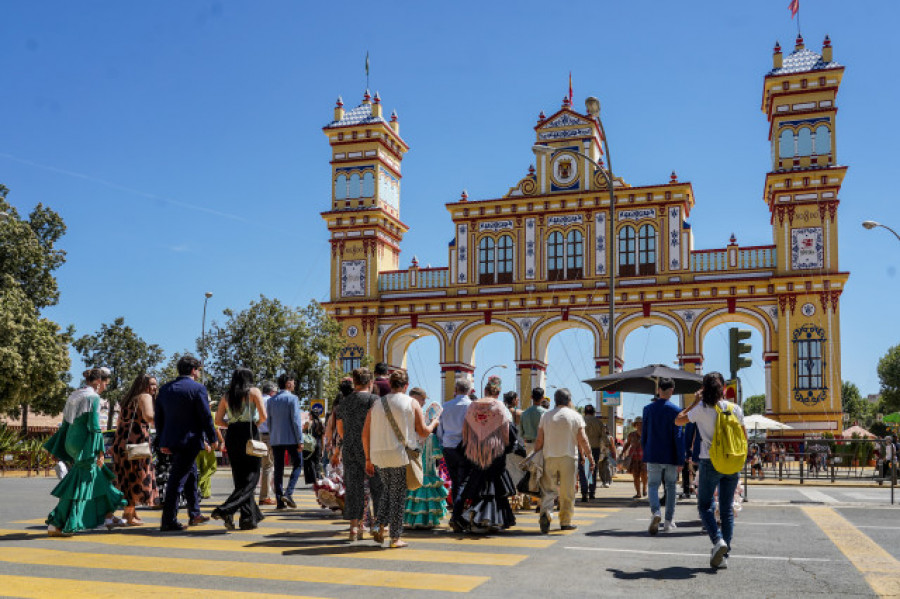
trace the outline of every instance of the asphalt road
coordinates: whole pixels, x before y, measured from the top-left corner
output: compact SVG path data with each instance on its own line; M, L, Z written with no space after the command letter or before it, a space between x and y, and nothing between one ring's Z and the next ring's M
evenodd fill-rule
M53 479L0 478L0 595L14 597L185 597L305 596L310 597L509 597L513 596L746 597L853 597L900 596L900 507L890 505L889 487L754 486L738 517L729 568L715 572L708 567L710 542L701 530L694 500L679 501L676 513L677 531L652 537L648 536L649 510L645 501L631 501L632 485L618 481L591 505L576 504L577 532L540 535L535 514L520 512L518 526L500 535L462 537L445 530L408 533L409 549L378 549L370 539L351 544L345 540L347 524L328 511L317 508L308 489L298 491L299 509L267 513L268 517L257 531L227 533L221 526L212 524L191 530L189 534L159 534L152 525L113 532L91 531L69 539L47 539L41 523L53 505ZM230 491L230 478L226 471L215 476L213 499L204 503L207 512ZM158 523L158 511L143 511L146 521Z

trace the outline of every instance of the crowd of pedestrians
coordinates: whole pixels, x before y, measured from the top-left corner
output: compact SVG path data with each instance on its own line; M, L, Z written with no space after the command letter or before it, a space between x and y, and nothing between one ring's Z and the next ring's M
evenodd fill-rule
M349 540L356 543L370 535L374 543L406 548L405 528L433 528L446 519L450 528L459 533L506 530L516 525L516 509L526 509L536 500L541 533L546 534L556 519L561 530L574 530L576 485L580 486L582 502L594 501L598 487L608 488L620 460L632 475L637 498L647 495L651 514L649 534L674 530L678 478L682 475L682 498L696 489L700 517L712 543L710 563L714 568L726 567L735 525L731 501L715 501L733 497L739 475L716 470L709 457L717 414L726 409L742 422L741 408L722 400L724 382L718 373L707 374L693 404L681 411L671 400L675 385L668 379L659 380L657 396L646 406L618 457L614 437L591 405L579 414L567 389L555 390L552 410L542 388L533 389L531 407L520 411L516 392L502 393L502 379L490 376L479 397L466 376L455 380L455 396L443 404L428 401L424 390L412 387L405 371L388 372L385 364L355 370L339 386L339 392L322 421L315 411L304 421L293 375L283 372L276 385L264 382L257 388L250 369L237 368L213 415L205 386L199 382L202 366L198 359L184 355L177 364L178 378L160 387L151 375L138 376L120 402L121 411L112 447L113 469L105 465L99 406L111 374L100 367L84 372L84 385L67 399L61 428L44 446L69 469L52 494L60 500L47 519L49 536L69 536L82 529L143 525L135 508L158 505L162 508L160 530L167 533L205 524L211 519L200 511L200 500L210 498L210 477L216 466L216 452L225 449L231 466L232 492L209 514L229 529L254 530L265 517L259 506L273 506L278 510L297 508L294 494L301 474L314 489L327 488L349 525ZM176 517L183 507L187 513L186 525ZM285 487L286 458L292 466Z

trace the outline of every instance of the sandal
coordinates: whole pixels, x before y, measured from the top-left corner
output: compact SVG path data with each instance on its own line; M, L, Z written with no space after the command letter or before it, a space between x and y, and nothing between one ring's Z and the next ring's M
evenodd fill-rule
M62 530L51 525L49 525L47 531L49 537L58 537L65 538L72 537L74 533L67 533Z
M380 525L377 529L373 529L372 533L372 537L375 542L380 545L384 542L384 527Z
M632 499L640 499L641 497L640 492L632 497Z
M405 542L400 539L392 539L390 542L390 548L394 549L397 548L403 548L408 547L408 543Z
M357 528L353 527L352 526L349 530L349 541L352 542L359 540L359 533Z
M104 521L104 525L108 530L112 530L118 527L123 527L127 525L126 521L116 516L112 516Z
M130 519L126 519L126 526L132 527L135 526L141 526L145 524L145 522L136 516Z

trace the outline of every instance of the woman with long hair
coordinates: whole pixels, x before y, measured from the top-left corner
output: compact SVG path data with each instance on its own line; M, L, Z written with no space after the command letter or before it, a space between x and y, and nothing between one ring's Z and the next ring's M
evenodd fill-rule
M253 373L249 369L241 367L234 371L228 390L221 399L217 408L215 422L218 427L227 427L225 442L231 466L234 490L223 503L213 510L211 517L222 520L227 530L235 530L233 515L238 512L240 517L239 525L242 530L255 529L264 517L256 503L254 493L260 477L261 458L249 455L246 450L247 440L259 438L258 425L266 420L267 415L260 390L253 386Z
M515 434L511 432L509 413L498 398L501 390L501 378L492 375L486 384L483 397L472 402L467 408L462 431L462 445L467 469L467 473L454 500L453 513L449 523L454 532L461 532L472 527L491 530L505 529L515 525L516 520L508 499L517 493L506 467L506 455L514 448Z
M719 372L711 372L704 376L701 389L696 393L694 402L688 407L681 411L675 422L678 427L692 421L696 423L698 431L702 439L699 458L698 511L702 522L713 544L711 552L710 565L714 568L727 568L727 555L730 550L734 526L733 498L739 482L740 472L725 474L717 471L710 460L710 450L719 409L724 411L731 410L743 427L743 412L740 407L724 400L724 378ZM718 489L719 511L721 518L721 531L716 519L714 501L714 495Z
M623 449L623 456L630 459L630 463L626 470L632 474L636 494L633 499L640 499L642 495L647 496L648 475L646 465L643 460L643 450L641 441L642 427L642 417L638 417L633 420L634 429L627 437L625 445Z
M63 421L58 430L43 446L53 456L69 465L68 473L51 493L60 500L47 519L48 535L52 537L67 537L80 530L92 529L104 524L108 529L125 525L125 521L115 516L113 511L127 504L123 495L113 484L117 476L104 464L104 443L100 421L100 393L106 390L111 375L107 368L91 368L84 372L85 385L68 396L63 413Z
M136 505L153 505L158 499L154 466L150 457L129 459L126 445L150 443L150 429L154 421L154 400L158 390L157 379L143 372L137 376L120 403L120 412L112 449L114 469L117 477L117 485L124 495L127 502L123 515L129 527L140 525L144 523L135 513Z
M448 490L439 470L439 463L443 455L440 442L435 433L427 435L419 437L419 444L422 450L421 459L423 470L423 485L418 489L408 491L404 515L404 525L409 528L420 529L434 529L447 514L447 502ZM442 409L438 403L432 402L426 409L425 404L428 395L420 387L409 390L409 396L416 400L423 411L425 422L428 426L438 420Z

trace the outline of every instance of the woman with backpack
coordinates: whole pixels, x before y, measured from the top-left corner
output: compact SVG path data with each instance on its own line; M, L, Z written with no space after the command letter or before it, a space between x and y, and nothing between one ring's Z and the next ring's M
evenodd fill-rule
M739 482L740 471L746 458L747 450L746 430L743 425L743 412L740 407L724 400L724 379L720 373L712 372L704 376L702 386L691 405L680 412L674 423L679 427L693 421L702 439L699 461L698 510L702 522L713 544L709 566L716 568L727 568L727 557L730 550L734 526L733 503L726 499L719 502L721 521L721 531L716 521L714 498L717 489L719 498L732 498Z

